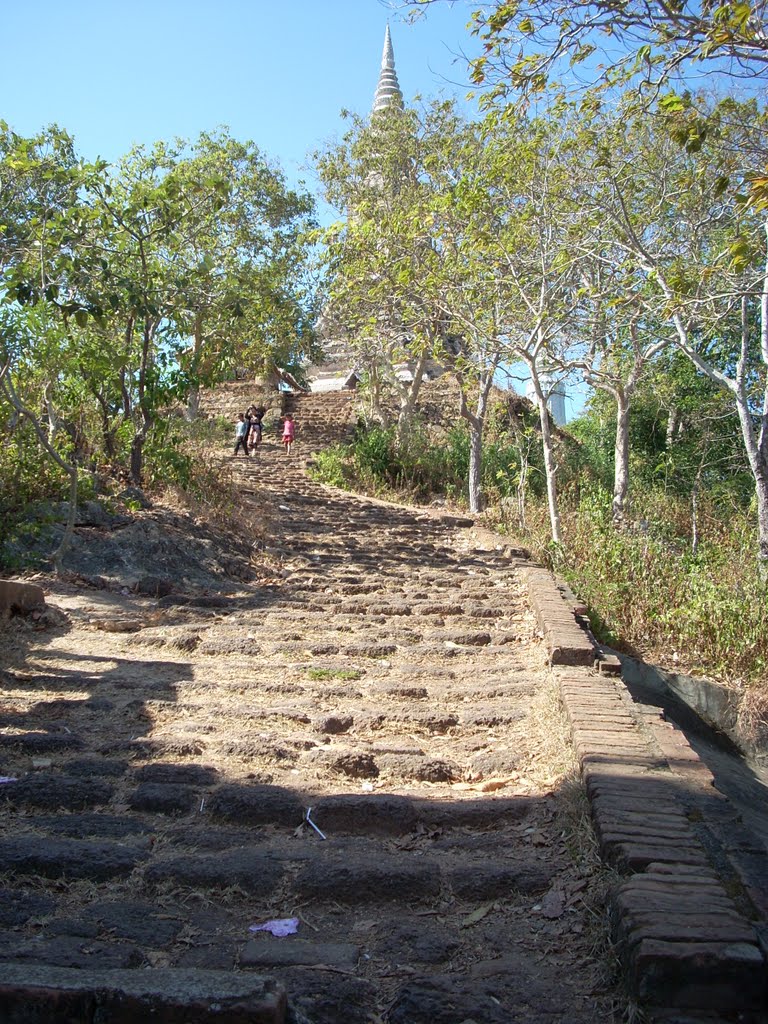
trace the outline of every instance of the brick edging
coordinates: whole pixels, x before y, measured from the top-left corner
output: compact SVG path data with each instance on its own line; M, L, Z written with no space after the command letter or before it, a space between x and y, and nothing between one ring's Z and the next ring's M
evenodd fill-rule
M738 908L710 863L709 857L692 828L686 808L686 781L673 771L667 759L633 713L631 701L621 682L585 671L559 671L559 684L589 800L602 858L629 877L613 892L609 908L613 935L633 994L648 1005L696 1010L735 1011L760 1010L766 1006L766 965L756 930Z
M548 650L550 665L592 666L596 660L597 652L593 641L578 622L571 607L567 604L551 573L543 567L527 566L519 570L527 587L532 607Z
M633 996L649 1006L697 1011L762 1011L768 1006L768 971L757 931L728 893L691 825L685 799L690 779L676 770L680 761L700 779L710 774L681 733L675 733L674 744L662 746L643 724L622 681L588 669L600 666L600 652L590 634L579 626L577 612L547 570L526 566L521 572L553 666L580 765L602 858L627 877L613 892L608 909L613 937Z

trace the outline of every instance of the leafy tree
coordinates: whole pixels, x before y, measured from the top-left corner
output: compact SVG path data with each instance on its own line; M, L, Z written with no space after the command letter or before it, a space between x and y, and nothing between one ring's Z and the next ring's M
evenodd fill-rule
M557 481L558 468L551 422L547 406L548 392L547 373L571 345L571 329L578 292L578 276L572 247L573 223L580 213L573 201L570 174L563 157L569 133L554 117L526 118L509 111L507 116L488 115L485 126L485 151L495 220L487 236L483 259L491 269L499 289L500 335L504 342L503 358L507 363L522 362L528 369L538 410L552 540L562 543Z
M655 96L661 88L690 71L701 75L713 70L747 82L761 78L768 66L768 38L765 0L717 4L682 2L671 4L638 0L495 0L478 6L472 16L472 30L483 43L483 54L472 62L472 77L477 84L493 83L497 95L510 87L531 95L543 91L551 82L580 84L585 78L590 85L608 86L634 84L645 93ZM418 11L447 0L405 0L404 5Z
M578 371L586 384L610 395L616 404L613 455L613 483L612 516L616 527L623 525L628 508L630 484L630 416L632 400L656 356L672 343L667 331L659 333L657 323L642 315L642 305L633 293L639 284L637 276L627 272L619 253L614 253L616 264L610 261L611 245L600 224L596 224L597 245L588 246L584 235L580 235L578 244L581 282L578 311L573 321L585 339L561 366L564 371Z
M441 255L433 227L440 150L445 134L456 131L456 119L449 104L432 104L421 117L415 110L390 107L374 115L369 123L356 117L342 144L316 157L327 200L346 218L331 227L324 236L331 295L323 313L327 332L343 334L357 351L374 392L373 405L384 419L382 384L396 394L399 407L397 429L401 437L410 424L429 360L440 352L451 325L446 318Z
M48 412L73 397L92 403L107 461L122 457L120 440L129 432L129 474L137 484L142 478L145 445L159 415L173 402L194 394L199 383L216 379L245 353L254 366L312 348L312 298L307 286L305 230L311 225L311 199L289 189L252 143L237 143L224 132L203 136L192 148L183 142L135 148L117 167L78 162L69 137L54 129L26 141L6 129L1 138L0 176L4 182L0 250L6 312L6 337L13 337L13 320L21 322L24 310L45 304L46 358L9 363L7 386L20 396L31 388L42 388Z
M752 102L744 106L729 100L717 105L701 107L709 126L707 137L682 148L674 136L675 124L606 114L584 127L578 159L583 170L574 174L580 203L595 210L611 229L626 270L639 277L642 284L634 293L646 317L659 326L697 369L729 394L740 423L742 441L754 480L757 503L760 560L768 563L768 294L764 225L758 211L747 200L748 173L744 167L766 129L765 115Z

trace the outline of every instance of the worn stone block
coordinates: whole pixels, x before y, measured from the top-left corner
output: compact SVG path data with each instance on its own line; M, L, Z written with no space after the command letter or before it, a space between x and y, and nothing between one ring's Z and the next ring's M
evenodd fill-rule
M146 822L124 815L118 815L96 812L87 812L83 813L68 813L57 815L44 815L35 817L36 826L58 836L66 836L77 839L84 836L94 839L123 839L148 833L150 829Z
M248 941L240 954L240 964L244 967L269 968L280 967L324 965L342 968L352 968L356 965L359 955L359 948L351 943L312 942L294 938L273 940L264 937Z
M343 653L349 657L354 658L366 657L370 658L379 659L386 658L394 654L397 648L394 644L372 643L359 643L351 645L345 647Z
M300 824L304 815L304 808L298 797L289 791L276 786L260 785L228 785L216 790L209 799L207 806L208 813L214 817L241 825L277 825L296 826Z
M175 884L213 888L227 888L240 885L250 896L266 896L272 893L283 877L283 868L279 862L269 856L255 853L247 849L235 849L221 852L215 855L191 855L155 861L149 865L145 873L145 880L151 884L168 881Z
M140 767L136 772L137 781L143 783L159 783L173 785L212 786L218 781L218 772L216 768L202 765L187 764L155 763Z
M19 892L9 888L0 888L0 926L7 927L16 927L24 924L32 918L47 916L55 910L56 904L55 900L49 896L35 893Z
M702 942L745 943L756 944L755 930L735 912L708 913L699 911L687 914L681 913L654 913L636 914L623 920L616 933L616 938L631 945L636 945L644 939L655 939L678 942Z
M90 921L109 933L118 937L132 940L147 948L161 948L171 942L181 929L183 925L181 918L173 918L162 912L164 908L145 902L127 900L98 901L89 905L82 912L83 919Z
M25 614L45 608L45 597L42 588L37 585L8 580L0 580L0 616L16 613Z
M393 795L369 795L345 794L321 798L312 808L312 818L321 829L329 833L340 832L356 834L401 835L411 832L417 824L417 817L413 803L409 798Z
M0 840L0 871L26 875L38 874L50 878L85 878L95 880L102 880L129 875L134 868L147 854L147 847L143 846L85 840L42 838L38 836L27 836L19 839Z
M191 811L196 802L196 794L194 790L187 786L148 782L140 784L135 791L128 796L128 804L133 810L172 815L187 813Z
M416 900L436 896L440 890L441 881L439 868L436 863L421 860L416 864L391 855L382 855L373 863L320 856L300 872L295 883L295 890L300 896L349 904L406 899Z
M702 942L698 943L674 942L644 938L633 950L629 962L630 982L637 996L651 1005L730 1012L765 1008L766 962L757 946L745 943Z
M143 970L81 970L8 963L0 965L0 1019L3 1024L50 1024L54 1021L92 1022L107 1021L111 1024L135 1024L139 1021L151 1021L156 1024L282 1024L286 1022L287 1004L285 990L276 980L250 974L199 970L167 969Z
M500 821L520 820L528 814L534 805L534 801L527 797L508 798L503 797L448 802L432 801L414 801L420 820L429 825L450 828L479 828L496 824Z
M448 881L455 895L463 899L484 900L516 893L534 894L542 892L549 888L555 873L554 869L533 863L517 864L481 864L453 869L448 872Z
M652 861L665 861L678 864L707 865L707 860L700 848L692 843L686 846L682 842L664 845L656 841L641 842L623 841L623 842L603 844L605 854L621 869L634 872L641 871Z
M659 914L694 913L706 908L708 912L729 913L734 911L734 904L722 889L719 893L706 888L699 890L679 891L661 886L655 891L649 890L630 890L625 884L614 897L612 903L612 913L621 916L652 911Z
M550 665L590 665L594 655L591 645L585 646L574 643L567 645L559 641L549 645L549 651Z
M63 776L58 774L42 772L0 787L0 800L4 799L14 804L50 809L80 810L106 804L111 798L115 787L102 780Z

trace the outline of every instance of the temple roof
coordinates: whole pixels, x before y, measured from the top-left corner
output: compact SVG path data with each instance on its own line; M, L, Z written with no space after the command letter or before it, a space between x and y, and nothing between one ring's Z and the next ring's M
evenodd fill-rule
M399 84L395 67L394 55L389 28L388 24L385 31L384 45L380 73L373 104L373 113L380 111L393 104L401 108L403 107L403 96Z

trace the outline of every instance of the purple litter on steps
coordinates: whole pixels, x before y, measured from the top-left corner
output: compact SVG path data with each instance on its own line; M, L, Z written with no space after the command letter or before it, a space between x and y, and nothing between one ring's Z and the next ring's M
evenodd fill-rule
M293 918L270 920L260 924L251 925L248 930L251 932L266 931L277 937L282 937L297 933L299 925L299 918L291 917Z

